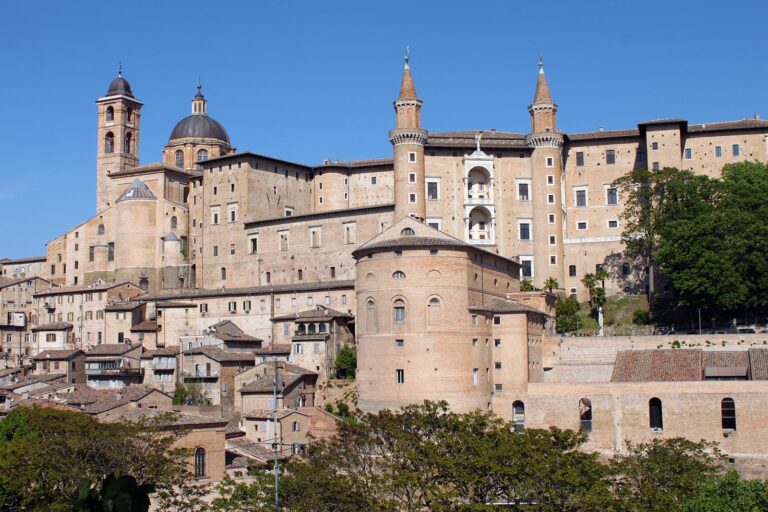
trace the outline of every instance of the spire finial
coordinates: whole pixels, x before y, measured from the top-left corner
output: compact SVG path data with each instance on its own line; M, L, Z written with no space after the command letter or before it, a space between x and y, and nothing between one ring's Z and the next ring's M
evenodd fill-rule
M539 62L538 61L539 72L542 73L543 73L543 68L544 64L543 53L540 53Z
M406 46L404 60L405 64L405 68L409 68L410 53L409 48L410 47Z
M120 60L119 62L118 77L122 77L122 63Z

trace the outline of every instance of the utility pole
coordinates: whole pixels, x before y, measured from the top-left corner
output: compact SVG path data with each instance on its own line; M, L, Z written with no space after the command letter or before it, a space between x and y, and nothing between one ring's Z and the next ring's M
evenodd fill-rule
M275 508L275 512L279 512L279 462L278 419L277 396L278 398L278 367L277 356L273 356L274 370L273 399L274 436L273 448L274 456L274 480L275 488L274 492Z
M703 334L702 333L701 322L701 307L697 308L698 312L698 317L699 331L699 335Z

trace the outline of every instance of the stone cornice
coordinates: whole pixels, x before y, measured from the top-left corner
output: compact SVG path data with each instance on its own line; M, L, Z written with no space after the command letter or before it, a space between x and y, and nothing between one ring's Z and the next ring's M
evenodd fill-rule
M526 143L529 147L536 148L562 148L564 141L562 134L549 132L545 132L541 133L533 133L526 136Z
M428 134L426 130L420 129L396 129L389 132L389 139L393 146L408 144L426 145L428 138Z
M421 109L422 105L423 105L423 101L418 99L398 99L393 102L393 105L396 111L397 110L402 107L411 107Z
M549 110L556 111L558 107L555 103L537 103L529 105L528 109L530 113L537 111L545 111Z

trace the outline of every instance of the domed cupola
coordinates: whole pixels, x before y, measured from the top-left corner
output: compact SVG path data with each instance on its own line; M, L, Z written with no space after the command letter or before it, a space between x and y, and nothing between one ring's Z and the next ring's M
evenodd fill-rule
M106 94L107 97L112 96L121 95L126 96L132 98L134 97L132 91L131 87L129 83L126 79L122 77L121 70L115 79L111 81L110 85Z
M222 124L207 115L207 102L201 91L201 85L198 83L197 92L192 102L192 114L178 122L173 129L170 137L170 141L175 141L181 139L213 139L229 143L229 137Z
M228 154L234 151L230 144L229 136L223 125L207 115L207 101L202 93L202 86L198 83L197 92L192 101L192 115L186 117L177 123L171 133L168 143L165 148L163 159L167 164L186 169L202 169L202 162L209 159Z

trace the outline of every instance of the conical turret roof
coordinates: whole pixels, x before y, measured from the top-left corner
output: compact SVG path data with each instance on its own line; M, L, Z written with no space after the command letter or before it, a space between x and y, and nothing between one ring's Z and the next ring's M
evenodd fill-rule
M400 91L398 99L401 100L414 100L418 99L413 79L411 73L409 63L409 52L406 51L404 68Z
M539 66L539 70L535 93L534 97L533 104L548 103L553 103L549 88L543 68L543 62L540 61Z

